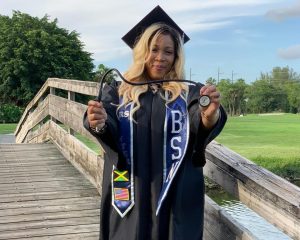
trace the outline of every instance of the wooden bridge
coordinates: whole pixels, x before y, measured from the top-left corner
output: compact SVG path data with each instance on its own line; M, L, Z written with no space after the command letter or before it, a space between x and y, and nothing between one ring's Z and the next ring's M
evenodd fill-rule
M82 126L82 117L87 106L75 101L76 95L81 94L97 97L98 83L61 79L48 79L44 85L27 107L16 129L16 142L22 144L0 145L0 239L98 239L99 223L99 211L103 164L103 149L96 154L77 139L74 135L79 134L97 142ZM246 205L281 230L294 239L300 239L300 189L294 185L260 167L216 142L212 142L207 148L205 174ZM237 222L224 210L206 196L205 217L205 240L257 239L251 233ZM55 95L56 89L65 92L66 98ZM112 156L115 152L105 152Z
M99 232L99 195L95 187L78 172L62 155L53 144L2 144L0 150L0 239L97 239Z

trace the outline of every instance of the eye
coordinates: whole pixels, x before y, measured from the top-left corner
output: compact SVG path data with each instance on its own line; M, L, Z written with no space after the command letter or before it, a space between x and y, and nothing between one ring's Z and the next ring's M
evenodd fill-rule
M164 52L168 55L172 55L173 53L173 51L166 51Z
M157 48L153 48L151 51L151 52L155 53L159 50Z

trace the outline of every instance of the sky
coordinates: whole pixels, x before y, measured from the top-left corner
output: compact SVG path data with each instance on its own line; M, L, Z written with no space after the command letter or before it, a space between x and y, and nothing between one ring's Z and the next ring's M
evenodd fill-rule
M116 68L123 72L132 64L132 51L121 39L129 30L157 5L161 6L168 14L185 32L192 39L185 44L185 64L186 78L203 83L210 77L217 79L227 78L233 80L243 78L248 84L259 78L261 73L267 73L272 71L273 67L284 67L288 66L300 74L300 0L162 0L158 1L136 0L119 1L115 0L106 1L100 0L0 0L0 15L12 16L13 9L41 18L47 14L51 20L58 19L58 26L70 31L74 30L80 34L80 39L84 44L84 49L92 54L95 66L102 64L110 68Z

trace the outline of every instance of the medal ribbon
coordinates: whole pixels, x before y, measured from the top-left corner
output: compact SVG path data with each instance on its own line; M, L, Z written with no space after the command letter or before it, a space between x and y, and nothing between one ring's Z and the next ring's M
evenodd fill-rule
M125 158L127 167L124 171L120 171L113 165L112 178L112 204L121 217L123 218L134 205L134 185L133 162L133 128L133 124L129 117L129 116L134 104L130 103L125 106L121 107L118 112L119 120L119 129L120 133L119 140L119 145ZM119 100L122 102L122 99Z
M189 120L186 100L180 95L176 100L168 104L167 103L166 112L164 130L164 166L163 183L159 198L157 207L156 211L156 215L158 215L162 204L167 195L168 191L175 176L184 158L188 143L189 135Z

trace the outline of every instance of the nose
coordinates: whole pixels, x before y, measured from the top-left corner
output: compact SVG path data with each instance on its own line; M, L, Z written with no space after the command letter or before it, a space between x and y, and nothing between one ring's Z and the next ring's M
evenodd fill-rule
M160 50L157 54L155 59L158 61L164 61L165 59L164 53L161 51Z

